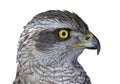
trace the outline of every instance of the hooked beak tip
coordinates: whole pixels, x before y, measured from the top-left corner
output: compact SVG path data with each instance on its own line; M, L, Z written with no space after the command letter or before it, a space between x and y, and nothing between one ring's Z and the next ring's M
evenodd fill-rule
M97 55L99 55L101 47L99 42L98 41L97 51Z
M97 49L97 55L99 55L101 47L100 43L96 36L93 35L93 36L90 42L91 45L90 45L85 48L90 49Z
M99 55L101 48L101 46L99 40L98 41L97 37L94 36L93 39L95 39L97 52L97 55Z

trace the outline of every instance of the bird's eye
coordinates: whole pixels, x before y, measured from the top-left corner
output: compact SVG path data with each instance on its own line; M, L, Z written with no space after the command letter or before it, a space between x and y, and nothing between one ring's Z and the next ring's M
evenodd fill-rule
M68 31L64 29L63 29L59 31L59 38L62 39L67 39L69 36L69 31Z

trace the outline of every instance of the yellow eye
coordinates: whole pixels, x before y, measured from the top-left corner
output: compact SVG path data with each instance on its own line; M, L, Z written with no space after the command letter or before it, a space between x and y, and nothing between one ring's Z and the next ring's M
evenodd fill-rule
M67 39L69 36L69 32L67 30L63 29L64 30L60 30L59 33L59 38L63 39Z

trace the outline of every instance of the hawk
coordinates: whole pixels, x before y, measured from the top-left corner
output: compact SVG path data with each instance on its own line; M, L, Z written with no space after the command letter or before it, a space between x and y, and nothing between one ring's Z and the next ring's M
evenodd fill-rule
M14 84L91 84L89 76L87 74L81 65L77 60L78 56L82 53L84 49L97 49L97 54L99 54L100 50L100 43L96 36L91 32L90 32L88 27L86 23L76 14L72 12L70 12L66 10L63 11L59 10L51 10L44 12L40 13L34 17L33 18L30 22L29 21L25 27L24 25L24 30L21 35L20 38L18 46L17 59L18 64L17 66L17 70L16 77L13 83Z

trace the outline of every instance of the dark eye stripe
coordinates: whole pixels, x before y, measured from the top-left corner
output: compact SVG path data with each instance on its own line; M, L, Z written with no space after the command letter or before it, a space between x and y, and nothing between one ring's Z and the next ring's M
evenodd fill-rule
M42 50L46 50L54 44L58 42L61 42L67 40L65 39L60 39L58 35L60 34L58 34L61 29L60 28L53 31L51 31L45 30L38 33L40 34L36 34L35 38L36 37L38 37L33 39L37 42L36 43L35 45L37 49ZM63 28L66 30L70 32L71 30L67 28Z

